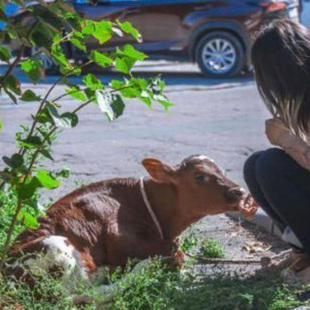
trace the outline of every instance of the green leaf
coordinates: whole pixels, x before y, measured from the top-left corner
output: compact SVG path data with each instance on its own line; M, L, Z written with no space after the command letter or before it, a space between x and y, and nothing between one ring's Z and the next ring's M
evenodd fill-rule
M12 174L11 174L8 172L4 171L0 171L0 179L1 179L6 182L9 182L13 180L13 178Z
M48 29L46 28L41 22L40 27L36 27L35 31L32 33L31 38L32 44L33 42L36 47L46 47L44 48L51 46L51 45L53 42L52 36L50 34Z
M15 153L11 158L4 156L3 159L4 163L10 167L14 169L20 168L24 163L23 157L19 154Z
M92 52L91 50L90 59L92 60L99 65L103 67L107 67L113 64L113 60L109 57L103 54L93 50Z
M141 61L148 57L147 56L147 55L139 51L132 46L128 44L124 46L125 47L121 49L117 48L116 54L119 56L126 56L136 60L141 60Z
M141 61L145 59L146 55L143 53L137 50L133 47L130 45L125 45L123 49L116 48L116 55L115 66L117 70L118 71L127 74L129 74L136 61L141 60Z
M21 95L20 81L12 75L10 75L4 80L3 85L6 89L13 92L18 95Z
M95 21L94 21L87 19L85 20L83 20L82 25L82 34L87 36L91 36L95 31Z
M85 52L87 51L86 46L84 42L84 35L80 32L77 31L73 33L73 34L69 39L70 42L74 45L81 50Z
M63 14L66 21L74 30L80 31L82 30L83 20L76 12L69 12L68 9L63 9ZM60 5L67 5L68 3L65 4L64 2L62 3L57 3ZM74 7L70 10L74 11Z
M56 44L57 45L53 45L51 51L51 55L55 63L59 65L60 66L60 70L65 74L71 73L72 74L77 74L77 75L81 73L81 69L77 67L75 67L71 64L69 62L60 45Z
M109 120L112 121L122 115L125 107L125 105L121 97L122 96L120 96L116 94L112 94L108 92L103 92L97 89L96 93L96 97L98 105L101 111L106 114Z
M47 105L47 109L50 115L53 120L55 126L59 127L63 127L65 124L62 122L61 117L58 112L56 108L53 105L49 104Z
M27 75L31 81L36 82L39 80L42 75L43 70L42 69L42 61L41 61L36 57L29 59L21 62L21 68Z
M16 187L17 194L19 198L19 199L23 200L23 201L31 198L34 196L38 189L42 187L41 183L40 183L36 177L31 177L33 178L28 178L26 182L24 183L18 184Z
M88 100L95 101L96 101L96 99L95 90L89 89L91 88L86 88L84 91L86 95Z
M55 175L58 177L60 177L68 179L70 176L71 172L69 168L64 168L61 170L56 172Z
M28 212L24 210L21 210L18 216L18 220L24 224L27 228L35 229L39 227L39 223L38 223L37 219Z
M40 183L44 188L50 189L54 189L60 186L60 181L56 180L50 173L44 170L39 170L36 175L36 177Z
M12 57L11 54L10 50L2 45L0 45L0 60L2 61L9 62L9 61L11 58Z
M22 101L28 102L35 101L40 101L41 98L34 93L34 92L30 90L26 90L23 94L21 98L19 99Z
M5 93L6 93L15 104L17 104L17 99L13 93L9 91L9 90L4 88Z
M67 127L64 128L72 128L77 126L78 122L78 118L77 114L69 112L67 112L62 114L61 113L61 118L65 123L66 121Z
M74 85L72 87L65 89L65 92L73 98L82 101L86 101L88 98L86 94L85 94L83 90L80 90L78 86Z
M68 112L64 113L61 115L60 116L56 108L50 104L48 104L47 108L53 120L55 126L61 128L71 128L75 127L78 123L78 118L76 114Z
M113 34L112 25L112 23L108 21L104 21L104 20L99 22L90 20L84 20L82 24L82 34L88 36L92 36L98 40L101 45L109 40L110 40Z
M54 159L48 150L44 149L42 150L40 150L40 154L41 154L45 157L53 161L54 161Z
M127 85L124 81L116 80L112 80L110 84L110 85L112 88L117 90L124 87L126 85Z
M64 27L64 23L60 17L62 16L57 16L57 14L55 14L48 9L41 14L40 15L38 19L41 21L41 26L40 24L41 28L43 23L44 26L45 24L44 31L51 30L54 32L62 33L62 31Z
M129 22L121 22L117 21L117 23L121 30L128 34L129 34L133 37L140 43L142 42L142 37L138 30L132 26L133 25Z
M3 121L1 119L0 121L0 133L1 133L3 125Z
M116 70L123 73L128 74L129 74L136 61L136 60L131 58L125 57L121 58L117 57L115 63Z
M28 138L18 141L18 144L22 147L24 147L28 149L35 149L41 146L42 144L41 138L37 136L32 136Z
M112 27L112 23L108 21L101 21L97 23L96 24L96 28L95 33L92 35L100 42L98 43L102 44L110 40L113 34Z
M104 87L101 81L94 76L93 74L89 73L82 80L84 84L92 90L94 90L103 89Z
M130 98L139 98L141 96L141 92L140 90L133 87L128 88L122 89L121 88L120 92L123 97Z
M67 58L66 57L60 45L56 44L57 45L53 45L51 50L51 54L56 63L60 65L65 67L69 67L70 65Z
M53 123L53 121L50 115L48 110L45 108L37 115L36 119L39 123L44 124L49 123Z
M117 94L112 94L112 97L113 101L111 105L112 108L114 113L114 117L116 118L120 117L123 113L125 108L125 105L121 96Z

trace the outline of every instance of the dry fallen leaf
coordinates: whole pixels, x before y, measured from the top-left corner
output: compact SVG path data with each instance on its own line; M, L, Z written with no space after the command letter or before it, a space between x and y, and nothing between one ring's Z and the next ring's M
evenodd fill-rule
M256 241L252 242L248 242L244 243L243 248L245 250L250 253L260 253L265 251L266 250L266 246L263 243Z

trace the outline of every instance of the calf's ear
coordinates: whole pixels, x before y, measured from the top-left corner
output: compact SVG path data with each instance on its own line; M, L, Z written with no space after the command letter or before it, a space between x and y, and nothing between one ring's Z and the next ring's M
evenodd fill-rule
M152 158L147 158L142 161L142 165L144 166L151 178L155 181L159 183L176 183L176 170L172 167L156 159Z

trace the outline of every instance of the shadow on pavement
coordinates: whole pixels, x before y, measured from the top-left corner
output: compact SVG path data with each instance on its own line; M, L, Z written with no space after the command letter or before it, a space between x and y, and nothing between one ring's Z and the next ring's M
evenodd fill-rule
M175 65L167 64L153 65L141 64L133 71L133 75L137 77L150 78L155 76L159 76L170 86L182 86L182 85L203 87L214 86L218 86L230 84L238 84L247 83L253 81L252 73L243 74L237 77L222 79L211 79L206 77L202 74L192 65ZM123 79L124 75L108 69L101 69L96 66L92 66L84 70L82 76L72 76L68 79L75 83L82 83L83 76L88 73L95 73L105 84L114 79ZM26 75L17 67L14 71L14 75L23 83L30 83L30 82ZM39 84L53 84L59 77L59 75L47 75L45 79L39 82ZM6 65L0 65L0 74L2 74L6 71L7 67Z

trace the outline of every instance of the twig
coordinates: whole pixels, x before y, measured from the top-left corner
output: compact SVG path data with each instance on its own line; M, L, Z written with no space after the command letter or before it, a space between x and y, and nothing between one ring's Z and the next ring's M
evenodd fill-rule
M238 265L251 264L262 264L262 259L243 259L239 260L235 259L227 259L213 258L209 258L197 256L190 256L187 254L185 254L192 258L196 260L198 263L205 264L234 264Z
M241 260L233 259L229 259L211 258L207 258L203 256L197 255L193 255L189 253L185 253L185 255L191 258L196 260L198 263L205 264L237 264L235 265L244 264L259 264L263 266L268 266L273 261L281 259L285 256L289 254L294 250L290 249L287 249L289 250L282 251L281 253L274 255L270 257L263 257L259 259L239 259Z

